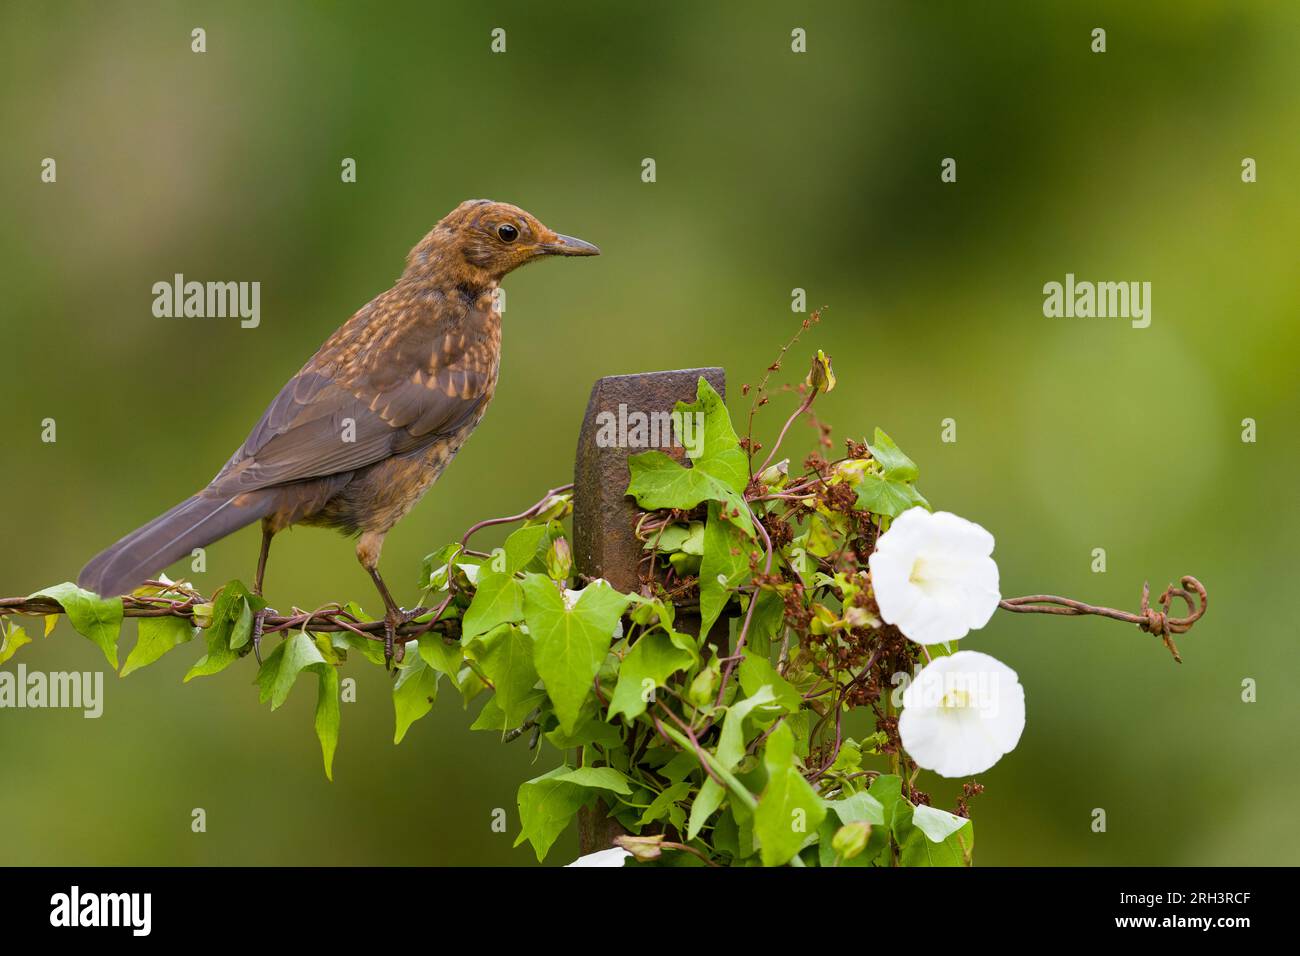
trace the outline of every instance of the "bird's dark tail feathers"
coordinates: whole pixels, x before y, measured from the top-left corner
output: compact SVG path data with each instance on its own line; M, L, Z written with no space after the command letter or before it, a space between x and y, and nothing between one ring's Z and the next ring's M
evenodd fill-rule
M237 497L209 497L202 494L191 497L120 540L92 559L79 573L77 584L102 596L115 596L127 593L175 561L267 515L273 509L269 495L254 492Z

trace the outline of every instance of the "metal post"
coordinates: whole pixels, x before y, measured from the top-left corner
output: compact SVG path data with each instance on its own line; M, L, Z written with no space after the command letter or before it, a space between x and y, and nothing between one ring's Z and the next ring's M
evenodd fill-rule
M575 570L587 578L603 578L622 592L636 591L640 585L638 566L645 552L634 531L638 509L633 500L624 494L629 482L628 456L648 449L641 447L626 447L625 441L602 442L602 424L627 422L631 413L656 414L671 412L678 401L694 401L701 376L725 398L725 374L722 368L711 367L602 377L593 386L578 441L574 482L573 539ZM609 847L613 838L623 832L600 802L592 810L580 810L578 817L581 853L585 854ZM683 613L678 617L678 628L698 633L699 620ZM685 462L682 447L661 447L662 451Z

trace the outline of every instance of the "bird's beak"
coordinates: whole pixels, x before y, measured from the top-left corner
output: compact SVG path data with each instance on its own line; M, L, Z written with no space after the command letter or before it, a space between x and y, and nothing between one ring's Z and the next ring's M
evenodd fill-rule
M540 248L543 254L566 256L592 256L599 255L600 251L598 247L588 242L574 237L556 234L551 241L541 244Z

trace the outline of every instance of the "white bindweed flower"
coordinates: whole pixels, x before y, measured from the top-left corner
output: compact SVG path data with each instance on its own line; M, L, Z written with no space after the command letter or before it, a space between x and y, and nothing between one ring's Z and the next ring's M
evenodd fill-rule
M932 770L945 777L964 777L987 770L1017 745L1025 725L1024 691L1014 671L991 656L976 651L960 651L950 656L937 658L919 672L903 694L898 729L904 748L921 768Z
M623 867L626 859L633 855L626 850L618 847L614 847L582 856L565 867Z
M898 627L908 638L922 644L935 644L962 638L970 630L985 626L1000 601L998 568L991 556L995 538L982 527L948 512L931 513L917 506L898 516L885 534L881 536L869 560L874 592L883 620Z

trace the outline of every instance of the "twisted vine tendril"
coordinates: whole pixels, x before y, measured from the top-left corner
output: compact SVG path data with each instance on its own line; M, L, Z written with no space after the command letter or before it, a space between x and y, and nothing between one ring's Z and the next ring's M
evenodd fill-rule
M1207 590L1196 578L1189 575L1181 578L1180 586L1169 585L1158 599L1159 611L1150 605L1150 583L1144 583L1138 612L1134 613L1107 607L1096 606L1056 595L1032 595L1001 600L999 604L1001 608L1016 613L1041 613L1068 616L1095 615L1134 624L1144 631L1159 637L1178 663L1182 661L1172 635L1186 633L1205 614L1208 604ZM1186 603L1188 614L1182 617L1171 617L1170 608L1175 597Z

